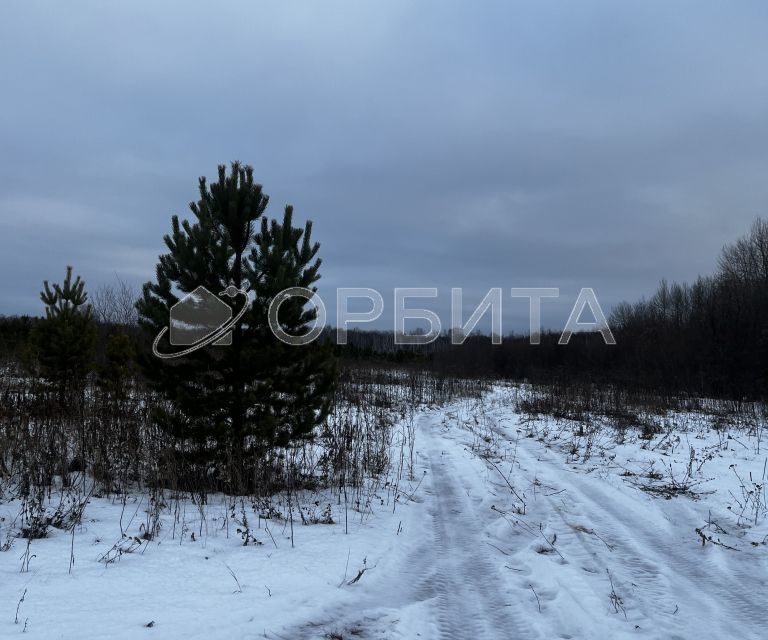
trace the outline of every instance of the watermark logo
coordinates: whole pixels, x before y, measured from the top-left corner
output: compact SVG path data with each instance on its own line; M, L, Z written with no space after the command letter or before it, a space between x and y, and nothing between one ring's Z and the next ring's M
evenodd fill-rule
M156 337L152 345L153 355L163 359L171 359L184 356L211 344L215 346L227 346L232 344L232 335L231 330L247 311L250 306L250 300L247 291L230 285L217 296L205 287L201 285L185 296L170 308L170 327L164 327ZM157 348L165 333L169 333L169 344L174 347L187 347L178 351L164 353ZM223 300L224 296L234 299L242 295L242 306L234 316L232 307Z
M294 287L283 291L273 300L269 310L269 325L274 335L285 344L302 345L311 343L321 335L325 326L326 310L322 298L315 292L306 288ZM442 329L440 317L431 309L418 307L408 301L416 298L433 299L438 297L438 288L394 288L394 345L424 345L432 343L440 336ZM346 345L350 326L375 322L383 314L385 306L384 299L380 292L371 288L337 288L336 293L336 345ZM462 317L462 288L452 288L451 293L451 344L461 345L475 329L483 316L490 313L492 344L502 344L502 311L503 289L491 288L465 323ZM557 344L567 345L575 332L600 333L606 345L616 345L615 339L593 288L581 288L573 307ZM280 306L292 297L300 297L312 302L317 311L315 322L308 332L300 336L289 335L282 329L276 317ZM541 307L543 299L560 297L559 288L511 288L511 298L529 298L529 341L533 346L541 343ZM430 330L419 333L405 333L406 319L426 321ZM370 308L364 311L351 311L349 302L355 299L365 302ZM594 319L590 321L582 321L582 315L587 308Z
M232 329L251 306L247 291L230 285L217 296L201 285L180 300L170 309L170 328L164 327L153 342L153 352L157 357L167 359L181 357L209 345L227 346L232 344ZM272 299L267 314L267 321L274 336L285 344L296 346L307 345L320 337L326 327L326 307L321 297L313 290L302 287L292 287L282 291ZM438 297L437 288L394 288L394 345L424 345L435 341L442 332L440 316L432 310L407 301L415 299L434 299ZM380 318L385 308L384 299L380 292L370 288L339 288L336 292L336 344L346 346L349 327L374 322ZM505 292L500 288L491 288L465 322L462 313L462 290L454 287L451 291L451 344L462 345L485 315L490 315L492 344L502 344L502 304ZM600 333L606 345L616 345L615 339L593 289L581 288L558 343L566 346L575 332ZM512 288L509 292L511 298L527 298L529 302L529 341L531 345L541 344L541 306L544 299L559 298L559 288ZM280 307L294 297L314 305L316 313L311 327L302 335L289 335L278 321ZM405 320L425 320L430 330L420 333L405 333ZM171 353L160 352L157 345L168 330L170 345L185 348ZM233 306L222 300L222 295L235 299L242 295L242 308L233 316ZM370 308L364 311L350 311L350 300L364 301ZM595 320L585 322L580 319L587 308Z

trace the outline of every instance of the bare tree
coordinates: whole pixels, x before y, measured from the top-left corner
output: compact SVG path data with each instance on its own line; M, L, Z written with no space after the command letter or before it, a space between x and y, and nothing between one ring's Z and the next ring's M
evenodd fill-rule
M101 323L128 326L135 326L137 322L136 302L139 296L136 289L116 274L114 284L101 284L92 296L92 306L96 317Z

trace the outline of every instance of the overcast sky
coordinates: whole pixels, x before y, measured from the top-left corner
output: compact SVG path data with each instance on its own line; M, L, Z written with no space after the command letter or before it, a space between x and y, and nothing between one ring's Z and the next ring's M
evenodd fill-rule
M545 325L561 328L580 287L593 287L606 312L618 301L651 294L660 279L689 280L713 270L721 246L744 233L755 216L768 214L768 9L765 1L696 2L539 2L215 2L23 2L0 3L0 314L43 313L38 295L43 279L60 280L70 263L92 289L117 275L137 285L152 277L172 213L186 216L200 175L214 176L217 164L237 159L252 165L271 200L270 213L279 217L286 202L295 205L297 219L312 218L324 263L320 288L332 319L336 286L370 286L384 291L386 323L391 323L393 287L440 287L440 299L426 305L442 313L447 325L451 286L465 287L466 315L490 287L560 287L561 303L544 302ZM527 327L527 303L505 295L505 332Z

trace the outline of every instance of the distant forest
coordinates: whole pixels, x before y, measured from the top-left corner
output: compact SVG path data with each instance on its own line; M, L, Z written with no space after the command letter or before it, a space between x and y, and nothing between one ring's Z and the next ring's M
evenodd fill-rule
M530 345L528 336L505 337L501 345L492 345L488 336L470 336L462 346L451 345L449 335L442 336L428 347L401 347L395 353L391 335L385 332L349 332L349 346L338 351L343 357L365 359L383 357L390 360L419 362L438 372L453 375L491 376L544 383L555 382L601 383L664 393L685 393L735 399L765 398L768 379L768 222L759 218L753 224L748 234L722 250L714 275L699 278L691 284L662 281L654 295L634 303L621 303L613 311L608 321L618 344L607 346L598 333L574 334L568 345L558 345L559 333L543 332L540 345Z
M663 280L652 297L633 303L625 302L615 307L608 321L618 344L608 347L599 334L574 334L568 345L557 345L559 333L543 332L540 345L529 345L528 336L507 336L500 345L492 345L489 336L470 335L463 345L452 345L447 333L426 346L395 345L390 331L348 331L348 345L334 347L343 365L413 366L448 376L499 378L540 382L605 384L665 393L684 393L740 400L765 398L768 376L768 221L759 217L745 236L722 249L714 275L702 276L692 283L670 283ZM136 341L137 352L145 348L145 337L133 327L135 319L130 289L122 282L118 287L101 287L91 299L99 325L96 358L104 359L106 339L118 326ZM30 357L29 334L37 319L29 316L0 316L0 360L23 368ZM325 340L332 340L336 331L326 330Z

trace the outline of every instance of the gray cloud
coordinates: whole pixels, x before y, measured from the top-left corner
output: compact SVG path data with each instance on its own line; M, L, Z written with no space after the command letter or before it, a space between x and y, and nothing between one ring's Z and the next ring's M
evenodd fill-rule
M313 218L325 263L321 291L332 303L334 286L380 286L388 304L393 286L440 286L439 307L447 325L451 286L466 286L468 311L491 286L559 286L565 299L544 314L546 324L561 326L580 286L594 286L604 307L651 293L660 278L689 279L713 269L721 245L743 233L755 216L767 213L768 84L765 79L767 9L764 3L650 2L641 3L425 2L352 3L156 3L49 5L13 1L0 6L0 253L0 313L40 313L37 293L44 278L60 278L69 263L94 287L117 274L137 284L151 277L172 213L186 214L199 175L214 175L216 164L238 158L253 165L271 198L271 215L292 202L299 217ZM525 329L525 304L506 297L510 329Z

